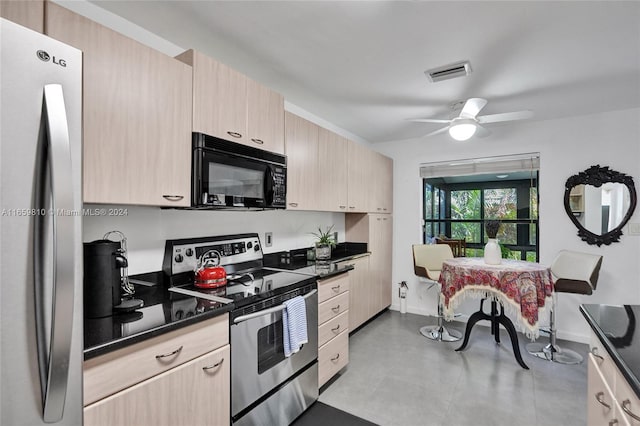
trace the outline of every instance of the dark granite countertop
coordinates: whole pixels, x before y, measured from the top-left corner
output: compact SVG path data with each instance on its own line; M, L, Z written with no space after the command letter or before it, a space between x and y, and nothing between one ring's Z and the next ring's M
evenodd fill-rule
M84 359L86 360L145 340L216 316L231 311L236 306L232 303L225 304L168 291L168 283L165 283L161 272L154 272L130 277L133 281L155 283L156 285L135 285L136 292L134 297L143 301L144 306L129 313L116 314L105 318L84 319ZM332 251L332 256L329 262L306 261L306 249L301 249L264 255L264 267L286 270L322 279L341 274L354 268L350 265L337 265L336 262L367 254L367 243L340 243Z
M640 329L636 329L636 318L640 316L640 305L611 305L583 304L579 309L629 384L640 399Z
M86 318L84 322L84 359L86 360L192 324L212 318L232 310L233 304L226 304L170 292L165 285L146 286L135 285L136 292L134 297L143 301L144 306L130 313L119 313L108 317L93 319Z

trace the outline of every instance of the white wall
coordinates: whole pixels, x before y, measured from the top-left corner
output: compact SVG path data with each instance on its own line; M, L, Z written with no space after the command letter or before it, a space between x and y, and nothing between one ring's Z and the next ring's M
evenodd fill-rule
M102 238L105 233L112 230L119 230L126 235L129 254L129 274L135 274L161 270L165 240L170 239L224 235L257 232L264 245L264 232L273 232L273 247L262 247L265 253L312 246L315 238L309 233L316 231L319 225L323 228L333 225L340 242L344 241L344 213L287 211L192 211L133 206L118 206L119 209L126 209L126 216L85 216L83 222L83 240L87 242ZM108 206L91 205L92 208L114 207Z
M421 208L422 189L419 174L420 163L532 152L540 152L539 212L540 216L540 262L549 265L559 249L566 249L601 254L604 258L597 289L592 296L560 294L557 313L559 337L582 342L588 342L588 327L578 309L581 303L620 304L640 304L640 236L629 236L626 228L619 243L600 247L586 244L577 237L575 228L565 213L563 205L564 183L568 177L595 164L606 166L632 176L637 184L640 179L640 108L571 118L527 123L492 128L493 133L489 138L471 140L467 142L453 142L445 135L429 138L390 142L374 145L384 154L394 158L394 186L393 309L399 308L396 285L403 280L409 283L408 312L434 314L436 307L435 291L426 292L424 285L420 285L413 272L411 244L421 243ZM479 302L471 301L461 305L460 312L469 314L477 310ZM640 213L637 209L630 222L640 222ZM545 314L544 323L549 322Z

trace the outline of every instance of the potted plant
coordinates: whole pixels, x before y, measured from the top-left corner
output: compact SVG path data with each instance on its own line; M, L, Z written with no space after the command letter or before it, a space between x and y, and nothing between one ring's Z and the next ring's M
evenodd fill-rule
M485 222L485 229L488 239L488 240L484 248L484 259L485 263L490 264L494 264L496 265L501 263L502 256L501 249L499 245L496 237L499 231L501 224L500 220L490 220Z
M316 237L315 246L316 256L316 260L327 260L331 258L331 249L337 245L332 232L333 224L324 231L319 227L317 232L310 233Z

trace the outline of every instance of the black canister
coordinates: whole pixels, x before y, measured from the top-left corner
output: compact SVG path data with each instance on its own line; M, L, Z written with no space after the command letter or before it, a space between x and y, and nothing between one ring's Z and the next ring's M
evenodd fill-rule
M84 310L86 318L99 318L113 315L113 307L121 304L121 269L127 265L127 259L122 255L120 242L115 242L108 240L98 240L84 244Z

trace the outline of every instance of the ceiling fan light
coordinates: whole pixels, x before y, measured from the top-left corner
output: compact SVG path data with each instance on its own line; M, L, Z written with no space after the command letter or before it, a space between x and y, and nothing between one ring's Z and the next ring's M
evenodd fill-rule
M477 127L474 123L468 122L462 123L454 123L450 126L448 131L451 137L458 141L465 141L471 138L475 134Z

